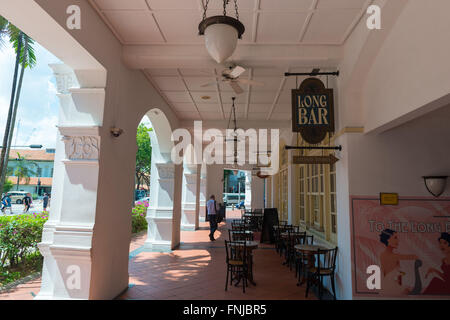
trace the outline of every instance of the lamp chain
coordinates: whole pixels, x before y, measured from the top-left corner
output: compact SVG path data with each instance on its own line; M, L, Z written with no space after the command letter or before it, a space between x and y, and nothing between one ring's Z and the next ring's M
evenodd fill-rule
M236 15L236 19L239 20L238 6L237 1L238 0L234 0L235 6Z
M206 18L207 11L209 2L211 0L206 0L206 3L203 4L204 12L203 15L203 20L207 19ZM201 2L203 3L203 1Z
M223 3L223 15L226 16L226 7L228 3L229 0L224 0Z

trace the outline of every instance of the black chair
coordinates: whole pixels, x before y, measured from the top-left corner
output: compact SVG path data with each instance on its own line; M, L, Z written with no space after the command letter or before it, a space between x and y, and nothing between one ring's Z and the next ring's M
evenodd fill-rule
M336 300L335 283L335 274L336 262L338 247L336 247L333 249L319 250L314 253L315 262L315 266L308 270L308 276L307 280L306 297L308 296L309 289L312 283L317 283L318 287L319 295L319 299L322 299L323 290L322 279L325 277L330 277L334 300Z
M243 221L233 221L232 220L231 225L232 230L238 230L245 229L245 223L244 225Z
M232 241L254 241L254 239L253 232L246 230L228 230L229 236L229 240Z
M245 294L245 288L247 284L248 272L248 264L246 242L244 241L226 241L225 239L226 257L227 269L225 291L227 291L228 287L228 280L230 277L230 284L231 286L234 279L241 281L242 279L243 287L243 291Z
M297 285L301 284L300 280L301 282L302 271L304 271L306 267L305 267L308 263L308 255L303 255L294 249L294 257L296 273L295 276L298 277L298 281ZM303 245L313 245L314 243L314 236L312 235L307 235L305 231L304 233L305 234L301 236L296 238L294 242L295 242L294 246L298 244Z
M285 262L289 267L291 271L294 264L296 267L296 257L295 250L294 246L300 243L305 236L306 238L306 232L299 232L297 228L296 230L294 227L294 231L288 230L287 240L285 242L286 247L285 256L286 261Z

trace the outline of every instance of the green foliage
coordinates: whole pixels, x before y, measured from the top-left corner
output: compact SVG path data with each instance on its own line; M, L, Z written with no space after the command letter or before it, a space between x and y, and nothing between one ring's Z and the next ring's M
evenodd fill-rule
M12 268L8 267L0 268L0 284L3 285L18 280L27 276L31 274L42 270L43 262L43 258L38 251L30 254L24 257L20 264Z
M13 187L13 182L9 181L11 180L6 180L4 185L3 188L3 192L6 193L10 191Z
M143 124L139 124L137 131L137 144L138 148L136 156L136 175L137 189L142 184L147 184L148 187L150 183L149 179L150 175L151 163L151 156L152 150L151 145L150 138L148 133L154 129L148 128Z
M18 188L20 180L25 179L26 184L28 184L31 176L37 175L33 168L34 165L35 167L35 162L28 160L27 160L25 156L21 156L20 153L17 153L17 157L16 166L14 170L14 176L18 177L17 182L17 188Z
M132 209L132 233L137 233L143 231L147 229L147 224L146 215L147 209L149 205L148 202L144 201L146 202L137 202L136 206Z
M8 37L10 42L13 46L17 54L20 42L21 49L19 57L19 61L23 68L33 68L36 64L36 60L35 51L33 47L34 41L27 35L15 26L7 21L5 18L0 16L0 37L2 38L0 42L0 47L4 45L3 37L6 36Z
M0 267L4 268L7 264L11 267L15 267L28 255L37 251L37 243L40 242L44 224L48 218L48 212L44 212L40 214L29 214L9 216L0 216Z

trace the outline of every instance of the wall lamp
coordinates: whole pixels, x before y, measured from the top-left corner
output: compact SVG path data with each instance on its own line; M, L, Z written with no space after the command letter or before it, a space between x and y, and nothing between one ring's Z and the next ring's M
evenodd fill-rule
M427 189L434 197L438 197L443 194L444 190L445 191L447 176L425 176L423 177L425 185Z

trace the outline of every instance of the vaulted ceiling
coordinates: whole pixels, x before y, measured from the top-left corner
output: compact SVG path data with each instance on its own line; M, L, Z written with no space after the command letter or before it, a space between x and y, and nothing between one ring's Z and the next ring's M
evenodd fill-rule
M237 118L249 120L289 120L291 116L291 90L296 86L296 78L284 78L284 72L306 72L317 66L326 71L335 70L340 58L342 46L373 0L238 0L239 17L246 30L231 61L248 69L240 78L251 79L265 83L263 87L244 85L244 93L237 95L236 106ZM90 0L92 5L124 46L124 59L130 67L143 70L149 79L181 119L188 120L198 119L207 120L229 119L231 107L231 97L236 96L228 84L221 81L220 76L227 65L218 65L206 53L203 37L198 35L198 26L203 14L203 0ZM208 16L222 14L223 0L209 0ZM234 17L234 4L231 0L227 10ZM215 81L215 85L207 87L201 85Z

